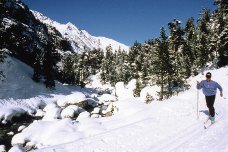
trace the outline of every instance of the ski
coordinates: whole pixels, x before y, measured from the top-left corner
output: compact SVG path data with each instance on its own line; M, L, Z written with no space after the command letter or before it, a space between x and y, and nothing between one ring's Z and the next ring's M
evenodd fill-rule
M206 125L205 123L204 125L204 129L208 129L210 127L214 124L215 124L215 120L214 122L209 122L211 123Z
M204 129L206 129L213 125L216 121L217 123L217 120L212 122L210 119L211 118L207 118L207 119L204 123ZM209 122L209 120L210 120L210 121Z
M210 126L211 122L208 126L208 123L210 119L209 116L204 123L204 129L206 129Z
M213 123L208 123L210 124L207 123L205 124L204 125L204 129L208 129L212 124Z
M204 122L204 129L206 129L213 125L214 123L218 121L220 117L217 117L215 121L212 122L210 119L210 117L208 117ZM220 116L219 115L216 111L216 114L215 112L216 116ZM210 120L210 121L209 122L209 120Z

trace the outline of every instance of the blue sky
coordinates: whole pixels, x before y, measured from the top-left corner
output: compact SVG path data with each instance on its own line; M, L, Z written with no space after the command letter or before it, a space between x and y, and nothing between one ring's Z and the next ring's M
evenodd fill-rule
M127 45L132 46L136 40L142 43L147 40L154 38L159 37L160 27L165 26L167 35L169 35L169 32L167 28L167 23L175 18L179 19L182 23L182 26L184 26L186 21L189 17L194 17L195 21L199 16L200 10L205 7L211 9L209 10L214 10L213 0L63 0L21 0L28 5L30 9L38 11L56 21L62 23L72 22L74 24L79 28L88 31L91 35L98 36L104 36L118 41Z

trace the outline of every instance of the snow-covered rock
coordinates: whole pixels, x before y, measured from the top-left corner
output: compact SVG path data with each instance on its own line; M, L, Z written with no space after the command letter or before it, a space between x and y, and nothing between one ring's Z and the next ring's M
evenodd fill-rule
M91 118L97 118L102 117L98 114L95 113L91 115Z
M45 113L46 111L44 118L43 116L42 120L47 121L51 121L61 118L61 115L60 114L62 109L59 107L54 103L49 103L51 104L47 104L47 105L44 109Z
M116 93L117 97L122 96L124 96L124 94L123 90L125 90L124 82L117 82L115 86L115 95ZM125 95L126 95L126 94L125 93Z
M6 152L5 145L0 145L0 152Z
M95 114L99 114L100 110L100 109L101 108L98 107L94 108L94 110L90 113Z
M114 114L113 113L115 106L114 108L113 103L110 103L106 109L102 110L102 114L106 116L110 116Z
M30 151L36 148L36 144L33 142L27 142L24 148L25 148L26 151Z
M61 114L61 118L72 118L76 115L74 114L77 114L79 113L79 109L78 106L74 105L70 105L66 107L66 108L62 110Z
M47 104L45 108L42 110L45 112L47 112L55 108L59 108L58 107L55 103L51 103Z
M5 124L9 121L11 121L13 117L18 117L26 113L26 111L20 107L12 106L7 106L9 107L0 108L1 109L0 112L0 120L3 120L1 121L4 125Z
M58 100L57 99L57 103L60 107L64 107L68 105L75 105L82 106L84 105L86 101L86 97L83 93L79 92L75 92L75 93L68 95Z
M8 132L7 135L12 136L14 135L14 132L10 131L12 132Z
M42 109L38 109L36 112L35 116L38 117L42 117L46 114L45 113Z
M98 105L98 101L95 100L91 98L87 98L87 103L89 106L96 107Z
M61 114L61 109L59 108L54 108L52 109L47 112L46 113L44 117L43 116L42 120L47 121L51 121L61 118L60 112Z
M78 121L85 119L90 117L90 113L86 111L85 111L81 113L80 113L78 117L77 118Z
M114 102L118 100L117 99L115 96L108 94L104 94L102 95L100 96L102 97L98 97L100 105L102 103L110 102Z
M23 125L18 128L18 132L20 132L27 127L24 125Z
M69 108L66 108L62 110L61 114L61 118L73 118L75 114L75 111L73 109Z
M12 145L20 145L25 144L28 146L34 147L38 147L42 145L49 145L58 144L62 142L69 142L77 138L75 132L76 131L78 130L78 126L73 123L71 119L61 119L63 120L55 121L35 121L26 128L20 133L16 134L12 139ZM80 137L81 136L77 137L80 138Z

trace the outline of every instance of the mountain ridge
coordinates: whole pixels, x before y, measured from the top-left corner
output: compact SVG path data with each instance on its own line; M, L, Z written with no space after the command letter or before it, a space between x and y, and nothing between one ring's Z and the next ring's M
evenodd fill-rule
M77 27L77 26L70 22L66 23L67 24L62 24L58 22L53 20L48 17L37 11L31 10L35 17L41 22L49 26L56 28L62 35L65 38L69 41L70 41L72 47L75 51L76 52L81 52L86 48L92 50L93 48L97 49L100 48L104 50L106 49L106 47L111 45L113 51L118 50L123 50L127 51L129 50L129 46L128 46L110 38L107 38L103 36L98 36L98 37L90 35L86 30L82 30Z

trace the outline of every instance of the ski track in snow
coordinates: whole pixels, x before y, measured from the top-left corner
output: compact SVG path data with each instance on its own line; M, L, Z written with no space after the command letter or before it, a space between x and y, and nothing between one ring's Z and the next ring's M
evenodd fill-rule
M228 83L224 82L222 86L224 90L224 97L222 98L217 95L215 105L216 112L218 113L218 121L207 129L204 129L204 124L203 124L207 117L207 110L202 92L200 90L200 99L199 97L200 106L199 110L201 111L199 120L197 120L194 114L189 115L186 111L191 110L192 107L185 108L192 105L180 102L185 98L189 96L189 101L194 100L192 95L197 90L194 88L190 89L188 94L184 93L177 97L173 97L172 101L178 102L179 106L183 106L181 111L177 111L179 110L177 105L175 105L173 110L172 104L176 104L176 103L165 102L166 106L161 107L161 112L167 112L167 114L163 116L153 113L153 105L141 112L142 113L144 112L145 117L143 117L139 112L133 115L122 118L123 122L120 122L120 127L113 128L101 133L69 143L36 150L38 152L48 152L52 151L59 152L67 152L71 151L84 152L108 152L106 151L115 152L197 152L201 151L214 152L227 152L228 148L227 144L228 138L228 130L226 129L228 125L228 106L226 97L227 93L226 88L228 88ZM170 115L178 116L176 120L172 118L163 120L163 117L166 117ZM133 122L128 122L128 119L132 119L133 116L137 119ZM225 80L227 76L223 76L220 81ZM190 111L193 113L195 110ZM194 116L194 119L190 118ZM167 127L163 126L167 125Z
M174 138L170 140L165 139L164 141L160 141L161 143L165 143L165 145L157 146L159 147L154 146L157 148L150 147L147 151L149 151L153 150L155 152L168 151L166 152L171 151L177 147L178 147L183 144L187 142L191 139L197 136L198 133L202 131L202 129L198 129L201 125L198 123L194 123L193 125L189 126L188 125L188 129L185 129L179 133L178 133L173 136ZM181 138L181 142L180 140ZM195 131L196 130L198 131ZM189 136L186 136L187 135Z
M51 149L56 152L72 151L73 149L77 149L77 152L81 152L85 151L84 147L87 145L91 148L86 148L87 152L105 152L109 149L112 149L112 151L134 152L138 152L140 151L144 152L148 151L159 152L190 152L199 151L200 144L202 148L200 151L216 152L216 151L225 144L227 140L224 139L224 129L226 125L225 123L226 119L223 119L227 116L224 111L228 111L220 107L217 109L221 109L220 113L223 117L211 127L207 129L203 129L203 119L196 121L190 125L186 128L181 130L176 133L171 133L172 138L166 138L156 141L156 142L152 140L157 136L156 135L150 134L144 134L151 131L150 125L145 126L145 124L152 124L157 121L153 117L138 121L110 130L106 132L72 142L65 145L54 146L53 148L46 148L38 150L39 151L47 152ZM213 149L206 146L205 141L208 145L208 143L215 143ZM129 142L121 143L122 141L134 138L134 140L129 140ZM153 144L149 144L151 140ZM221 138L222 142L219 141ZM221 129L216 129L219 127ZM163 143L165 144L158 144ZM159 130L159 128L156 129Z

